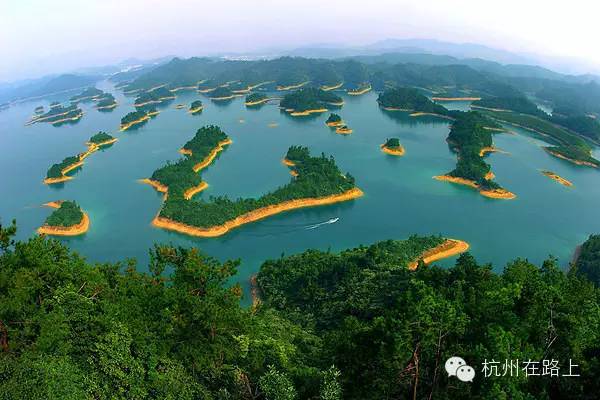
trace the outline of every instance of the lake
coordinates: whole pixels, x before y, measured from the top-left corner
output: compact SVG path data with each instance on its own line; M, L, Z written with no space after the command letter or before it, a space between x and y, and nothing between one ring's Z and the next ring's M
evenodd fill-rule
M53 210L40 205L53 200L76 200L91 218L91 229L84 236L59 239L93 262L116 261L134 256L139 262L139 270L146 270L149 248L157 242L196 247L221 260L240 258L242 262L236 279L247 289L248 281L266 259L297 253L309 248L336 251L386 239L403 239L413 234L437 234L470 242L472 254L481 262L490 263L500 272L507 262L520 256L538 264L552 254L566 268L576 246L585 240L589 234L599 232L600 171L571 164L548 155L541 147L545 143L522 129L510 128L513 134L494 134L494 144L509 154L495 153L487 157L498 183L518 196L515 200L486 199L473 189L431 179L453 169L456 161L445 140L449 132L448 121L431 117L410 117L406 113L380 111L373 92L357 97L343 95L346 104L338 112L354 131L350 136L339 135L323 124L329 114L305 118L289 117L272 104L256 109L245 109L243 97L221 105L193 92L183 92L154 119L135 131L118 132L120 118L133 109L134 97L125 97L107 81L97 86L114 94L120 106L106 114L93 109L93 103L81 104L85 116L76 124L57 127L41 123L24 127L38 104L47 107L52 100L64 100L73 94L18 104L0 113L0 168L5 172L1 177L0 217L5 225L14 217L18 222L18 239L30 238ZM219 238L195 238L154 228L150 223L162 204L162 196L150 186L138 183L167 161L179 159L178 149L204 124L218 124L234 141L201 175L210 186L194 199L223 194L232 198L258 196L288 182L291 176L281 160L290 145L307 145L313 154L332 154L341 170L352 174L365 195L355 201L317 208L292 211L238 228ZM113 147L92 154L71 181L50 187L41 183L50 165L85 150L85 141L101 129L120 139ZM388 137L399 137L407 153L402 158L383 154L379 147ZM546 168L572 181L575 187L565 187L539 173ZM190 103L199 97L204 103L204 111L197 116L186 113ZM453 109L468 109L468 102L443 103ZM338 217L340 221L313 229L306 227ZM186 110L174 109L177 103L186 104ZM453 265L452 258L440 264Z

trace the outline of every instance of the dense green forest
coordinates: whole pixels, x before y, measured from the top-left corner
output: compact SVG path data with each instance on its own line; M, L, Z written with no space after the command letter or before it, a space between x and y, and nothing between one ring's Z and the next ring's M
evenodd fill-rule
M55 102L56 103L52 103L49 109L46 113L38 115L32 119L32 122L47 122L57 126L67 121L62 120L80 119L83 114L82 110L75 104L72 104L68 106L63 106L59 103Z
M49 226L58 227L68 227L79 224L83 218L83 214L79 206L73 201L62 201L59 208L53 211L51 215L45 220L45 224Z
M153 172L151 179L158 182L168 187L169 193L168 201L184 197L184 192L188 189L199 185L202 181L201 177L198 173L194 172L194 166L202 161L222 142L229 138L218 126L209 125L198 129L194 137L181 148L192 153L186 154L185 157L174 163L169 162L164 166Z
M521 259L509 263L501 274L492 273L490 265L480 265L468 254L461 255L452 269L421 265L414 273L405 266L424 251L442 242L442 237L412 237L404 241L390 240L337 253L315 250L264 262L257 277L263 304L249 308L240 307L241 287L227 283L236 273L239 261L220 262L197 250L158 245L151 249L149 266L139 266L131 259L118 263L91 264L56 240L37 236L25 242L14 242L15 225L0 229L0 398L41 400L68 399L244 399L267 400L316 399L324 400L443 399L592 399L600 389L600 291L578 274L561 272L552 258L539 267ZM523 376L488 376L480 371L483 361L518 360L558 360L561 374L567 374L570 358L579 377ZM458 354L478 371L472 383L462 383L444 372L444 360Z
M101 143L114 139L114 137L107 133L103 131L99 131L98 133L92 136L89 140L90 143L98 144Z
M254 103L261 102L267 99L268 98L266 94L262 93L260 93L254 92L256 93L252 93L246 96L245 101L247 103Z
M193 113L197 113L202 110L203 106L203 104L201 100L194 100L190 105L189 111Z
M327 157L323 154L317 157L310 156L308 149L304 147L291 146L285 158L295 163L294 170L299 174L287 184L258 198L240 198L231 201L227 196L211 197L207 200L202 199L195 201L186 200L180 195L172 195L169 189L169 195L160 212L160 216L189 225L202 228L208 228L221 225L239 216L257 209L291 200L307 198L318 198L343 193L355 187L354 178L349 174L343 175L335 163L333 157Z
M147 115L147 112L142 110L138 110L129 113L122 117L121 121L121 125L125 125L143 118Z
M404 88L396 88L388 89L378 95L377 101L381 107L387 108L398 109L444 115L448 115L448 110L444 107L433 102L416 89L403 87Z
M225 98L229 98L233 96L233 93L229 87L225 86L221 86L219 87L207 94L212 99Z
M488 127L496 127L494 122L485 117L478 112L471 111L469 112L452 112L455 119L451 127L447 140L449 144L457 153L457 161L456 168L452 171L448 173L448 175L475 181L482 189L497 189L501 187L492 180L485 178L490 171L490 165L486 163L480 153L483 147L492 147L493 143L492 134L490 129L485 129Z
M600 287L600 235L596 234L590 236L580 247L577 252L576 261L574 269L577 273L586 278L596 285L596 287Z
M401 147L399 139L400 138L388 138L384 144L385 148L396 149L400 147Z
M595 117L591 117L587 115L575 115L565 116L561 115L554 111L550 121L556 124L558 124L586 137L597 142L600 141L600 124Z
M50 179L55 178L61 178L63 175L61 171L70 165L72 165L80 161L79 156L70 156L65 158L62 162L54 164L48 169L46 177Z
M335 113L331 113L326 121L326 124L335 124L343 122L341 116Z
M280 107L287 110L292 110L295 112L301 112L309 110L321 109L331 107L331 105L339 104L343 101L341 97L331 92L324 91L314 87L306 87L285 95L280 102Z
M70 98L70 102L74 103L81 102L90 101L96 98L98 98L104 95L105 93L101 90L94 87L88 87L81 93Z

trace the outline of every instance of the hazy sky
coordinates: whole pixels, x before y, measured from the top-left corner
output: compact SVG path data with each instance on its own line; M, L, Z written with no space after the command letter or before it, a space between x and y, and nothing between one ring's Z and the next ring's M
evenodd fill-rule
M0 0L0 82L64 71L78 67L112 63L130 57L155 57L172 54L186 56L223 52L240 52L272 47L296 47L317 43L366 44L386 38L430 38L455 42L472 42L512 51L576 57L600 65L600 22L600 4L593 0L554 1L550 0L505 0L496 2L480 0L304 0L295 2L280 0L57 0Z

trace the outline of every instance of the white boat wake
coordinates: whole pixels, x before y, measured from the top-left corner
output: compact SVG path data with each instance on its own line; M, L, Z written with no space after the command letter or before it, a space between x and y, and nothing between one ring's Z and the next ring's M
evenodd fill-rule
M332 224L338 222L339 218L336 217L320 223L308 226L305 229L309 230L318 228L319 227L325 225Z

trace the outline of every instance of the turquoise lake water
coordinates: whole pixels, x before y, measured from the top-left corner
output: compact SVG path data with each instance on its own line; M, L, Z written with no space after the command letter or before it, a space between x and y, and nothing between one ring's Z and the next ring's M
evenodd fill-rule
M76 124L57 127L42 123L24 127L38 104L46 106L53 100L65 100L67 96L18 104L0 113L0 168L5 172L0 179L0 217L4 223L17 218L20 240L32 236L52 210L40 205L53 200L76 200L90 216L92 223L88 233L79 237L59 239L93 262L116 261L131 257L138 258L140 270L145 270L149 248L157 242L196 247L221 260L239 258L243 261L236 279L247 288L249 278L264 260L313 248L339 250L386 239L403 239L413 234L439 234L468 241L473 255L481 262L490 262L498 272L513 258L522 257L539 264L550 255L556 256L563 267L567 265L576 246L585 240L590 233L600 232L600 171L575 165L549 156L540 147L546 144L522 129L510 128L515 134L500 133L494 136L495 145L510 154L494 153L487 158L499 184L518 195L516 200L497 200L485 198L472 189L434 180L432 176L453 170L457 158L447 147L448 121L431 117L411 117L404 113L384 112L377 107L375 92L355 97L345 96L345 106L338 112L354 131L350 136L337 135L324 124L327 114L309 118L294 118L280 112L276 105L266 105L259 109L246 109L241 98L219 105L194 92L183 92L154 119L138 130L118 132L120 117L133 110L133 98L125 97L105 81L97 87L114 93L119 105L112 113L100 113L89 104L81 104L85 116ZM365 196L354 201L323 207L293 211L238 228L219 238L194 238L152 227L150 223L162 203L162 196L151 187L138 182L166 162L180 157L177 151L202 125L218 124L234 141L201 175L210 187L195 198L226 194L232 198L258 196L292 179L281 160L290 145L307 145L314 154L332 154L341 170L352 174ZM42 183L48 167L66 157L84 151L86 140L100 129L113 134L120 140L114 145L90 156L72 180L60 186L47 186ZM399 137L407 152L404 157L389 156L380 151L379 146L387 137ZM540 169L551 170L572 181L575 187L567 188L542 175ZM190 101L203 99L205 109L199 116L187 113ZM310 229L305 227L339 216L339 222ZM443 103L450 108L468 110L468 102ZM176 110L174 104L186 103L186 109ZM441 264L452 265L452 259Z

